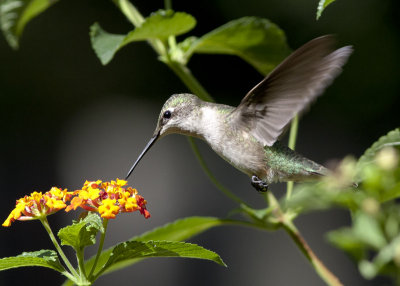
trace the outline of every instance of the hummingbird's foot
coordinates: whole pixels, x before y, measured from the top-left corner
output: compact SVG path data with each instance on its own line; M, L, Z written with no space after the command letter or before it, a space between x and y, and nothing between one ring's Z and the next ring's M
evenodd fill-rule
M251 179L251 185L259 192L264 193L268 191L268 184L256 176L254 174Z

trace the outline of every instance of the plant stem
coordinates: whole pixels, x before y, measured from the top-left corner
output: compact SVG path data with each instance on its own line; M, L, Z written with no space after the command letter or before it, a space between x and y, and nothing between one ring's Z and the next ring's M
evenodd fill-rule
M47 217L45 217L41 219L40 220L42 224L46 230L50 237L50 238L59 254L71 273L77 278L79 278L80 277L66 256L59 244L51 229L51 228L47 219Z
M175 72L175 73L182 81L188 88L191 92L198 96L201 99L207 101L214 102L214 100L201 84L196 79L188 68L182 64L171 60L170 60L165 63Z
M113 1L122 12L135 27L139 26L144 22L144 18L141 14L136 8L136 7L127 0L113 0Z
M89 275L89 280L92 281L93 281L93 276L95 279L94 274L94 272L96 268L98 260L101 254L103 247L106 233L108 224L108 219L104 218L103 221L103 226L104 230L102 234L101 235L99 246L97 252L96 257Z
M164 0L164 6L166 10L172 10L172 1L170 0Z
M84 254L83 249L75 249L76 251L76 255L78 263L79 270L80 274L81 279L82 278L84 277L87 283L87 278L85 266L84 261Z
M291 127L290 131L288 147L292 149L293 150L295 150L295 148L297 137L299 121L298 115L296 115L293 119L291 123Z
M176 74L192 92L196 94L200 98L207 101L213 101L212 97L208 93L204 88L191 73L189 69L185 66L170 59L165 46L158 38L153 40L149 40L150 44L160 57ZM135 27L139 26L144 22L144 18L136 8L136 7L127 0L113 0L113 1L121 11ZM171 0L165 0L165 4L167 9L171 9L172 5ZM175 38L173 36L173 40L169 40L174 42Z
M169 36L168 39L168 44L171 50L174 50L176 47L176 40L175 36ZM172 0L164 0L164 4L165 10L172 10Z
M293 223L291 219L280 209L280 206L274 195L270 191L267 195L268 199L270 205L275 207L274 214L276 218L281 224L284 229L289 235L295 243L300 250L311 264L321 279L331 286L341 286L343 285L339 280L323 263L316 255L312 250Z
M283 227L290 236L307 259L312 265L315 270L318 274L328 285L335 286L341 286L343 285L340 281L323 263L315 254L300 233L291 221L286 221L283 225Z
M295 150L296 141L297 137L298 127L299 122L298 115L296 115L293 119L291 123L290 133L289 136L289 142L288 147L293 150ZM287 181L287 186L286 199L290 199L293 189L293 185L294 185L293 181L289 181L288 183Z
M246 205L239 197L234 194L228 189L225 187L217 180L208 167L205 162L199 151L198 147L195 143L193 138L188 136L188 140L191 146L193 151L199 162L199 163L210 180L217 188L229 198L234 201L240 204L244 204Z
M144 18L134 5L128 0L113 0L114 3L127 18L132 24L134 27L138 27L142 25L142 24L145 20ZM153 39L148 41L149 43L152 47L160 56L164 56L166 53L165 47L161 41L157 39Z

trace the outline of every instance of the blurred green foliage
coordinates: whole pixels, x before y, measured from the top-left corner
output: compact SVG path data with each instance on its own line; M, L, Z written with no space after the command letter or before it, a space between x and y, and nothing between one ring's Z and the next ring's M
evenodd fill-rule
M400 262L400 204L396 201L400 196L400 170L399 161L400 139L400 130L396 129L383 136L367 150L357 163L353 158L346 158L331 176L325 178L317 184L304 184L297 187L292 198L286 202L286 207L290 209L296 209L298 213L330 208L337 206L348 209L351 213L352 225L328 233L327 237L330 242L350 255L356 262L363 277L370 280L378 275L393 277L399 284ZM361 181L357 189L352 187L354 177Z

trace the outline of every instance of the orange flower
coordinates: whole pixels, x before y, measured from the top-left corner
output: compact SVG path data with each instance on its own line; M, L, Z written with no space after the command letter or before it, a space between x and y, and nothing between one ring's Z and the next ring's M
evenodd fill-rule
M146 201L138 194L137 190L130 187L124 188L128 181L118 179L109 182L102 182L101 180L95 181L86 181L82 189L74 192L75 197L71 201L69 206L67 206L66 211L75 210L80 207L86 210L98 212L103 218L114 218L117 214L125 212L133 212L137 210L146 218L150 218L150 214L146 208Z
M99 206L98 211L101 216L101 217L110 219L110 218L114 219L116 214L118 214L120 209L119 206L116 205L116 200L114 199L107 199L109 198L102 200L102 204L103 205Z
M112 219L119 213L128 212L133 212L137 210L147 219L150 215L146 208L147 203L142 196L138 195L137 190L130 187L125 188L127 181L117 179L116 181L104 182L100 180L94 181L86 181L81 190L77 190L73 192L54 187L49 191L43 194L35 191L30 196L26 196L16 201L16 205L6 220L4 221L3 226L9 227L14 220L28 220L39 219L65 208L67 212L75 210L79 207L89 211L98 212L103 218ZM66 202L71 202L67 207Z
M66 203L71 197L72 193L67 191L65 188L64 190L54 187L52 189L44 194L40 192L33 192L30 196L26 196L16 201L16 205L14 209L7 218L2 225L6 227L10 226L13 221L17 220L27 220L40 219L44 217L54 213L66 207Z

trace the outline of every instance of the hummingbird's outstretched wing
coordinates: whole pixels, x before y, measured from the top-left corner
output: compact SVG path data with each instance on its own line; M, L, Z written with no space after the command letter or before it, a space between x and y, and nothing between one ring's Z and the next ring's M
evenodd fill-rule
M263 80L247 93L239 105L231 114L232 124L245 128L259 141L265 146L272 146L295 115L304 110L307 105L323 92L323 91L333 80L340 72L352 51L352 46L346 46L337 50L333 48L335 42L332 36L327 35L317 38L305 44L294 52L279 65Z

